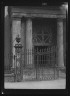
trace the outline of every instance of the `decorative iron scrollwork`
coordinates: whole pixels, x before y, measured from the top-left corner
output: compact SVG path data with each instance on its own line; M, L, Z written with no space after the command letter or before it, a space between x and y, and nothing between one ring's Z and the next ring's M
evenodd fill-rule
M44 31L43 30L41 34L33 33L33 37L32 40L33 38L33 43L43 43L41 44L46 43L51 43L52 41L52 33L48 32L45 34L44 35Z

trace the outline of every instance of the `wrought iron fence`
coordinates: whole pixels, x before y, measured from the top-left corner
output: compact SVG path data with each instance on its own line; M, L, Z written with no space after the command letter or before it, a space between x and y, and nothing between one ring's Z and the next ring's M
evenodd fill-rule
M49 80L56 79L60 77L60 70L62 70L58 67L57 62L57 57L56 52L57 54L56 50L57 52L56 46L52 46L45 48L41 49L43 48L38 48L38 47L34 49L31 50L27 49L21 54L21 58L20 61L21 63L18 69L17 64L17 56L15 56L15 67L12 73L14 74L13 77L14 80L12 80L16 82L18 81L22 81L37 80ZM62 75L63 77L63 74Z

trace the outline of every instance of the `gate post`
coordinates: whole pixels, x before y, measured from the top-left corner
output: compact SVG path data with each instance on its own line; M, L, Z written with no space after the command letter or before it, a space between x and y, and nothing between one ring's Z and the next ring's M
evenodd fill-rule
M17 44L15 44L14 48L15 46L15 56L16 54L15 58L16 56L15 61L16 59L15 66L15 82L20 81L22 80L23 76L22 72L23 74L22 70L23 72L22 67L23 69L22 62L22 53L21 55L22 51L22 44L19 44L20 41L19 34L17 38L16 36L16 40Z

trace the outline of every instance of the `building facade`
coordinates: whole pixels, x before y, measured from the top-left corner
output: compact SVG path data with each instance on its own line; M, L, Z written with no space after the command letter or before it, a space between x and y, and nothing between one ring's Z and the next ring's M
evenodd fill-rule
M8 20L6 16L5 27L5 47L5 70L11 70L11 68L15 69L15 64L17 64L17 66L20 66L20 61L22 61L21 65L22 69L21 70L23 71L24 69L24 67L35 68L41 68L41 64L42 66L42 68L50 65L51 67L55 65L57 67L61 68L65 68L66 66L66 61L65 63L66 55L66 10L61 7L48 7L50 6L44 7L31 7L15 6L11 6L10 5L8 13L9 11ZM17 43L16 41L16 37L22 38L20 39L22 40L18 43L22 45L22 46L21 53L20 51L21 56L16 57L16 48L14 47ZM19 63L16 63L15 57L16 58L20 58ZM22 72L22 74L23 75L24 72ZM49 54L47 53L50 52ZM52 51L52 56L51 54ZM52 57L49 56L51 55ZM7 22L9 23L6 23ZM6 25L7 24L9 25ZM47 54L49 55L46 55ZM50 59L51 58L53 59Z

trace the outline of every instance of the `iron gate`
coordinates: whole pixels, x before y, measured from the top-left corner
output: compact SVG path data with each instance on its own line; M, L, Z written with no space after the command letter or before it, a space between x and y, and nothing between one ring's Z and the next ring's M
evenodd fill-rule
M40 46L38 48L38 45L35 51L34 56L35 60L33 61L35 61L36 75L36 79L41 80L46 79L46 80L50 79L54 79L57 78L57 74L56 63L56 47L54 46L51 47L43 46L44 47Z
M58 78L58 70L56 60L56 46L52 46L48 47L42 48L42 46L40 50L37 46L34 50L26 50L25 52L26 58L28 56L29 59L32 54L32 64L25 64L25 66L23 68L23 80L26 80L24 81L29 80L47 80L54 79ZM29 60L28 62L30 62Z

